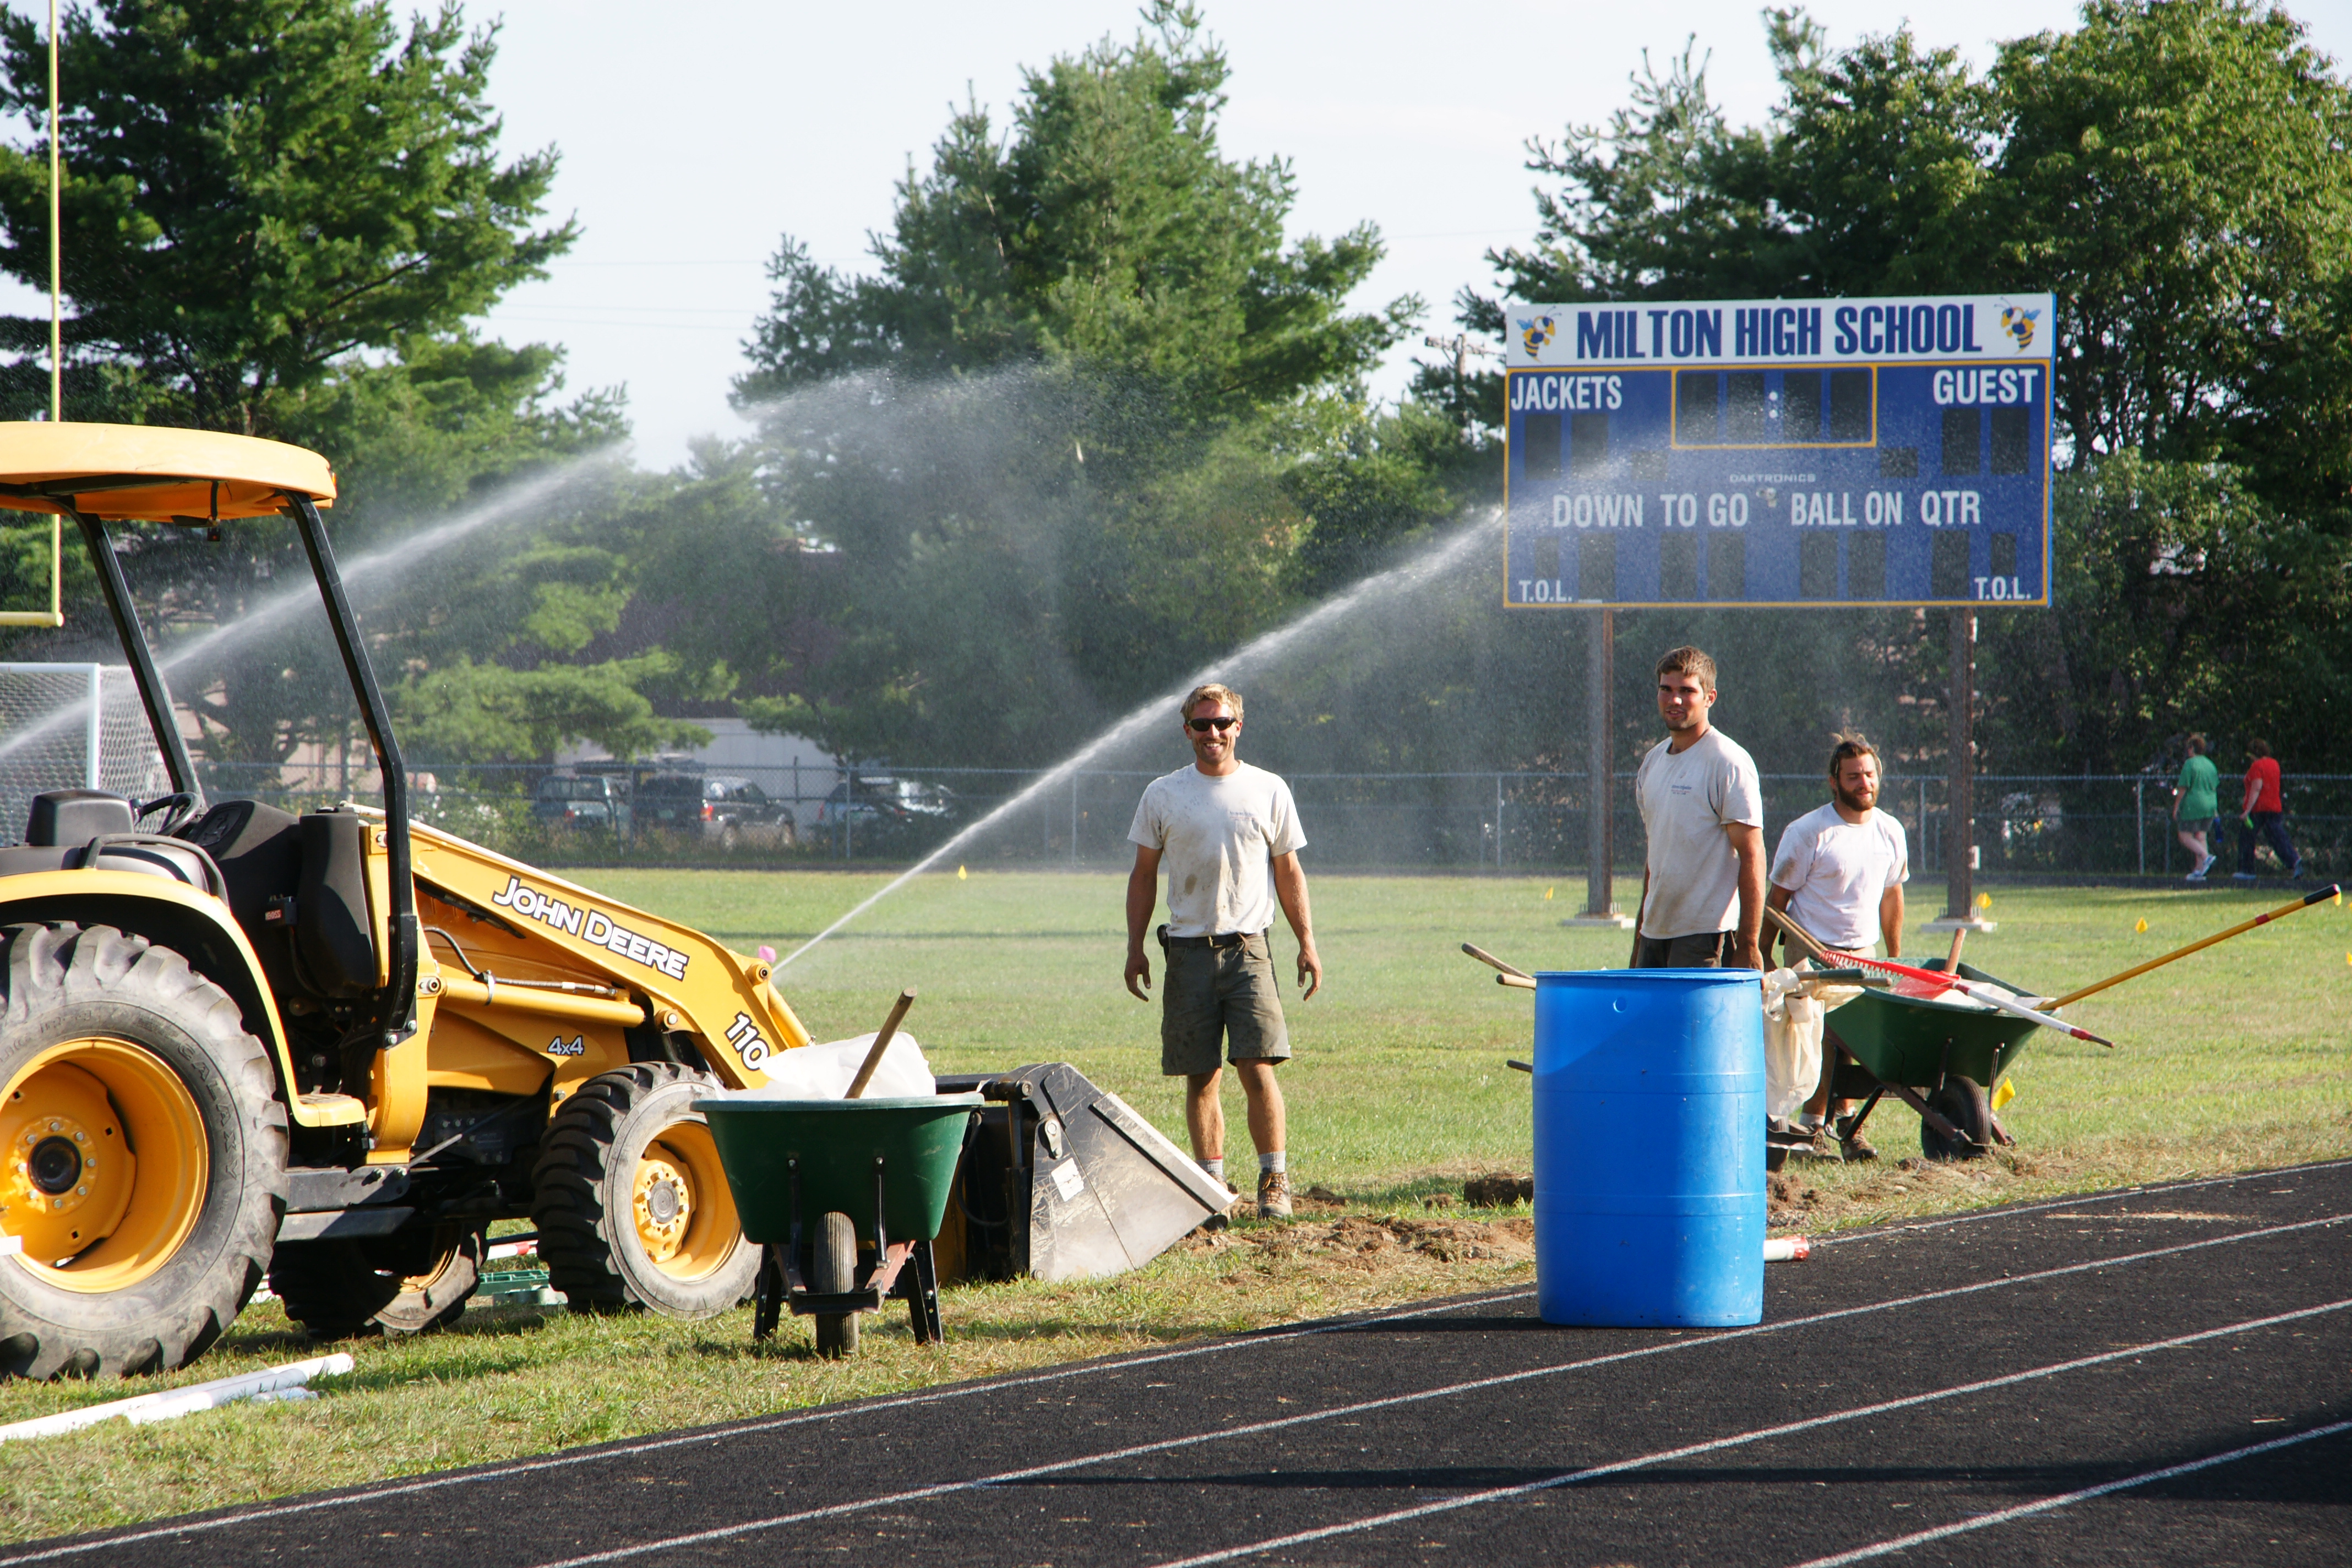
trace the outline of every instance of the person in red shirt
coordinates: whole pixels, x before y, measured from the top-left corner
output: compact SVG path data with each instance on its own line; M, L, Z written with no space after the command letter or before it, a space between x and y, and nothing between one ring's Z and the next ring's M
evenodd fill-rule
M2283 826L2284 805L2280 766L2267 742L2256 737L2246 742L2251 760L2244 777L2244 792L2238 844L2238 868L2232 880L2241 883L2256 882L2255 848L2258 840L2267 840L2291 878L2301 879L2305 867Z

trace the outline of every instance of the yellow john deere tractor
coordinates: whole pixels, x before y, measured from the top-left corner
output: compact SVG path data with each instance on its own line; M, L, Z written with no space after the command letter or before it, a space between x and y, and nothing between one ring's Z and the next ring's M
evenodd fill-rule
M320 521L336 484L322 458L292 446L226 435L109 425L0 425L0 507L70 518L81 532L139 688L173 793L145 804L84 788L37 796L19 847L0 848L0 1368L35 1377L172 1369L198 1355L230 1325L265 1276L292 1317L317 1333L420 1330L455 1318L473 1290L488 1225L529 1215L555 1287L577 1311L634 1304L685 1319L726 1310L751 1291L760 1249L745 1242L708 1130L690 1104L717 1087L760 1087L769 1055L809 1041L760 960L409 819L402 756ZM346 805L297 816L253 800L205 801L108 531L118 521L194 526L282 515L299 534L381 773L383 811Z

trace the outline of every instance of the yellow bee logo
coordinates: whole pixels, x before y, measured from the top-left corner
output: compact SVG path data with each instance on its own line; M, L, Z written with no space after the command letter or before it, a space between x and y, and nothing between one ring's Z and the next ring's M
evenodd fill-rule
M2003 309L2000 319L2001 329L2013 339L2021 351L2030 349L2034 339L2039 312L2011 306Z
M1530 358L1539 357L1541 349L1557 335L1558 330L1554 318L1547 315L1532 319L1520 319L1516 322L1521 332L1523 343Z

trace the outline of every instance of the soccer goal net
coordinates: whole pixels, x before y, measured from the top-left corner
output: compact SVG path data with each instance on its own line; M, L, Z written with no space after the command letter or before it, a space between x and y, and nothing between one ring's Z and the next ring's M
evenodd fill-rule
M169 792L168 777L129 667L68 663L0 663L0 843L21 842L33 798L45 791L75 787L95 787L141 801Z

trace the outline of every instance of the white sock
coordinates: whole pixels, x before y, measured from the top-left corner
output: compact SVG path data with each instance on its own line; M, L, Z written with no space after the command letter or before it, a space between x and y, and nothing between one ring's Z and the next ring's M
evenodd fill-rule
M1286 1154L1283 1150L1271 1152L1261 1152L1258 1156L1261 1173L1286 1173Z
M1201 1162L1202 1168L1216 1180L1223 1182L1224 1177L1224 1161L1220 1157Z

